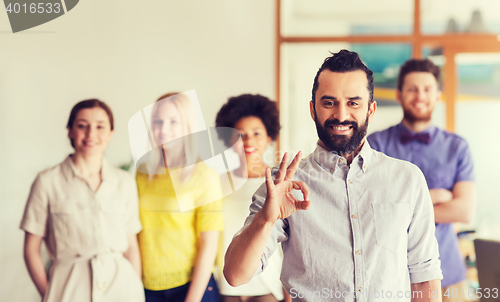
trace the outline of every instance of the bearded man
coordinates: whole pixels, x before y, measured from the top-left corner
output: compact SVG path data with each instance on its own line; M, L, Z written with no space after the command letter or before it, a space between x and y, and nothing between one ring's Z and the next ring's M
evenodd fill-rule
M444 301L463 301L468 288L465 287L466 270L465 263L460 251L456 234L453 223L457 222L470 223L474 216L476 200L476 188L474 180L472 156L465 140L458 135L439 129L432 124L431 117L436 104L441 98L439 87L440 68L427 59L413 59L407 61L400 69L397 88L397 100L401 104L404 114L402 122L383 131L374 133L367 138L374 149L382 152L389 156L412 162L420 168L426 178L434 208L436 228L435 232L438 243L443 276L441 293Z
M266 181L254 195L249 215L243 227L235 236L225 255L224 276L233 287L243 284L265 269L269 258L281 241L284 257L281 278L283 285L294 301L441 301L438 291L442 277L434 228L432 202L422 173L414 164L389 157L372 149L365 139L367 127L376 110L376 103L373 99L373 74L362 62L356 53L343 50L327 58L318 71L314 80L310 105L311 116L316 125L319 138L316 150L303 160L300 151L287 168L288 152L284 156L278 168L266 169Z

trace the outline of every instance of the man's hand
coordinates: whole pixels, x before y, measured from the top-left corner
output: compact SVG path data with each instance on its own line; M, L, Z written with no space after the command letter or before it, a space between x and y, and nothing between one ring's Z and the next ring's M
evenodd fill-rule
M265 203L261 211L261 214L265 221L274 222L279 219L283 219L288 217L295 212L299 210L305 210L309 208L311 202L308 200L310 193L308 187L304 182L291 180L295 173L302 157L302 152L299 151L287 169L286 167L288 160L288 153L285 153L282 160L275 180L273 180L270 169L266 167L266 180L267 194ZM303 193L304 200L299 200L291 194L291 190L299 190Z
M288 153L285 154L282 160L275 180L272 179L271 171L267 167L266 174L266 181L267 193L266 200L260 211L255 214L254 218L248 227L242 231L240 235L234 238L227 250L225 256L225 263L223 271L225 278L231 286L239 286L248 282L261 264L261 258L269 238L277 220L287 218L293 213L302 209L306 209L310 206L309 195L309 191L305 183L291 180L299 165L303 153L299 151L287 170ZM300 201L290 194L293 189L302 191L304 197L304 201Z
M442 203L447 202L453 199L453 194L451 191L441 188L437 188L435 189L431 189L429 190L433 204L434 205Z

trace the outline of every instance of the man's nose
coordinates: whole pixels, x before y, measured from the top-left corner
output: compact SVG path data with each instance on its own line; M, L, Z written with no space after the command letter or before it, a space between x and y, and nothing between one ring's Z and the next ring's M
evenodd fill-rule
M337 111L335 117L337 119L341 122L343 122L349 119L349 115L348 108L344 105L339 105L337 109Z
M422 101L426 99L426 94L424 90L425 89L420 89L418 90L417 91L417 99L420 101Z

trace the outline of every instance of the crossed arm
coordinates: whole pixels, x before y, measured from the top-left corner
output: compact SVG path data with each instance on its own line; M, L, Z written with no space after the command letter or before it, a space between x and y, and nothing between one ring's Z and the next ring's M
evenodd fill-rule
M457 183L456 182L451 191L444 189L429 189L431 198L434 205L435 223L452 223L457 222L470 223L474 217L476 205L476 186L474 182L470 181L461 181Z

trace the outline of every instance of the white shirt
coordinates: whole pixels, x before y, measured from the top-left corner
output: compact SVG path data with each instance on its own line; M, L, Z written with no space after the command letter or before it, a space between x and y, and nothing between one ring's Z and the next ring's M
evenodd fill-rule
M259 272L267 266L268 259L281 241L284 257L281 280L294 301L410 301L410 283L417 283L442 278L435 231L433 207L423 173L413 164L392 158L373 150L366 141L349 167L345 159L318 146L314 152L301 162L293 178L306 183L310 190L311 205L309 210L296 212L286 219L277 221L262 256ZM254 195L250 214L245 223L245 227L249 225L264 203L266 195L266 186L262 185ZM303 195L294 190L294 196L301 200Z

